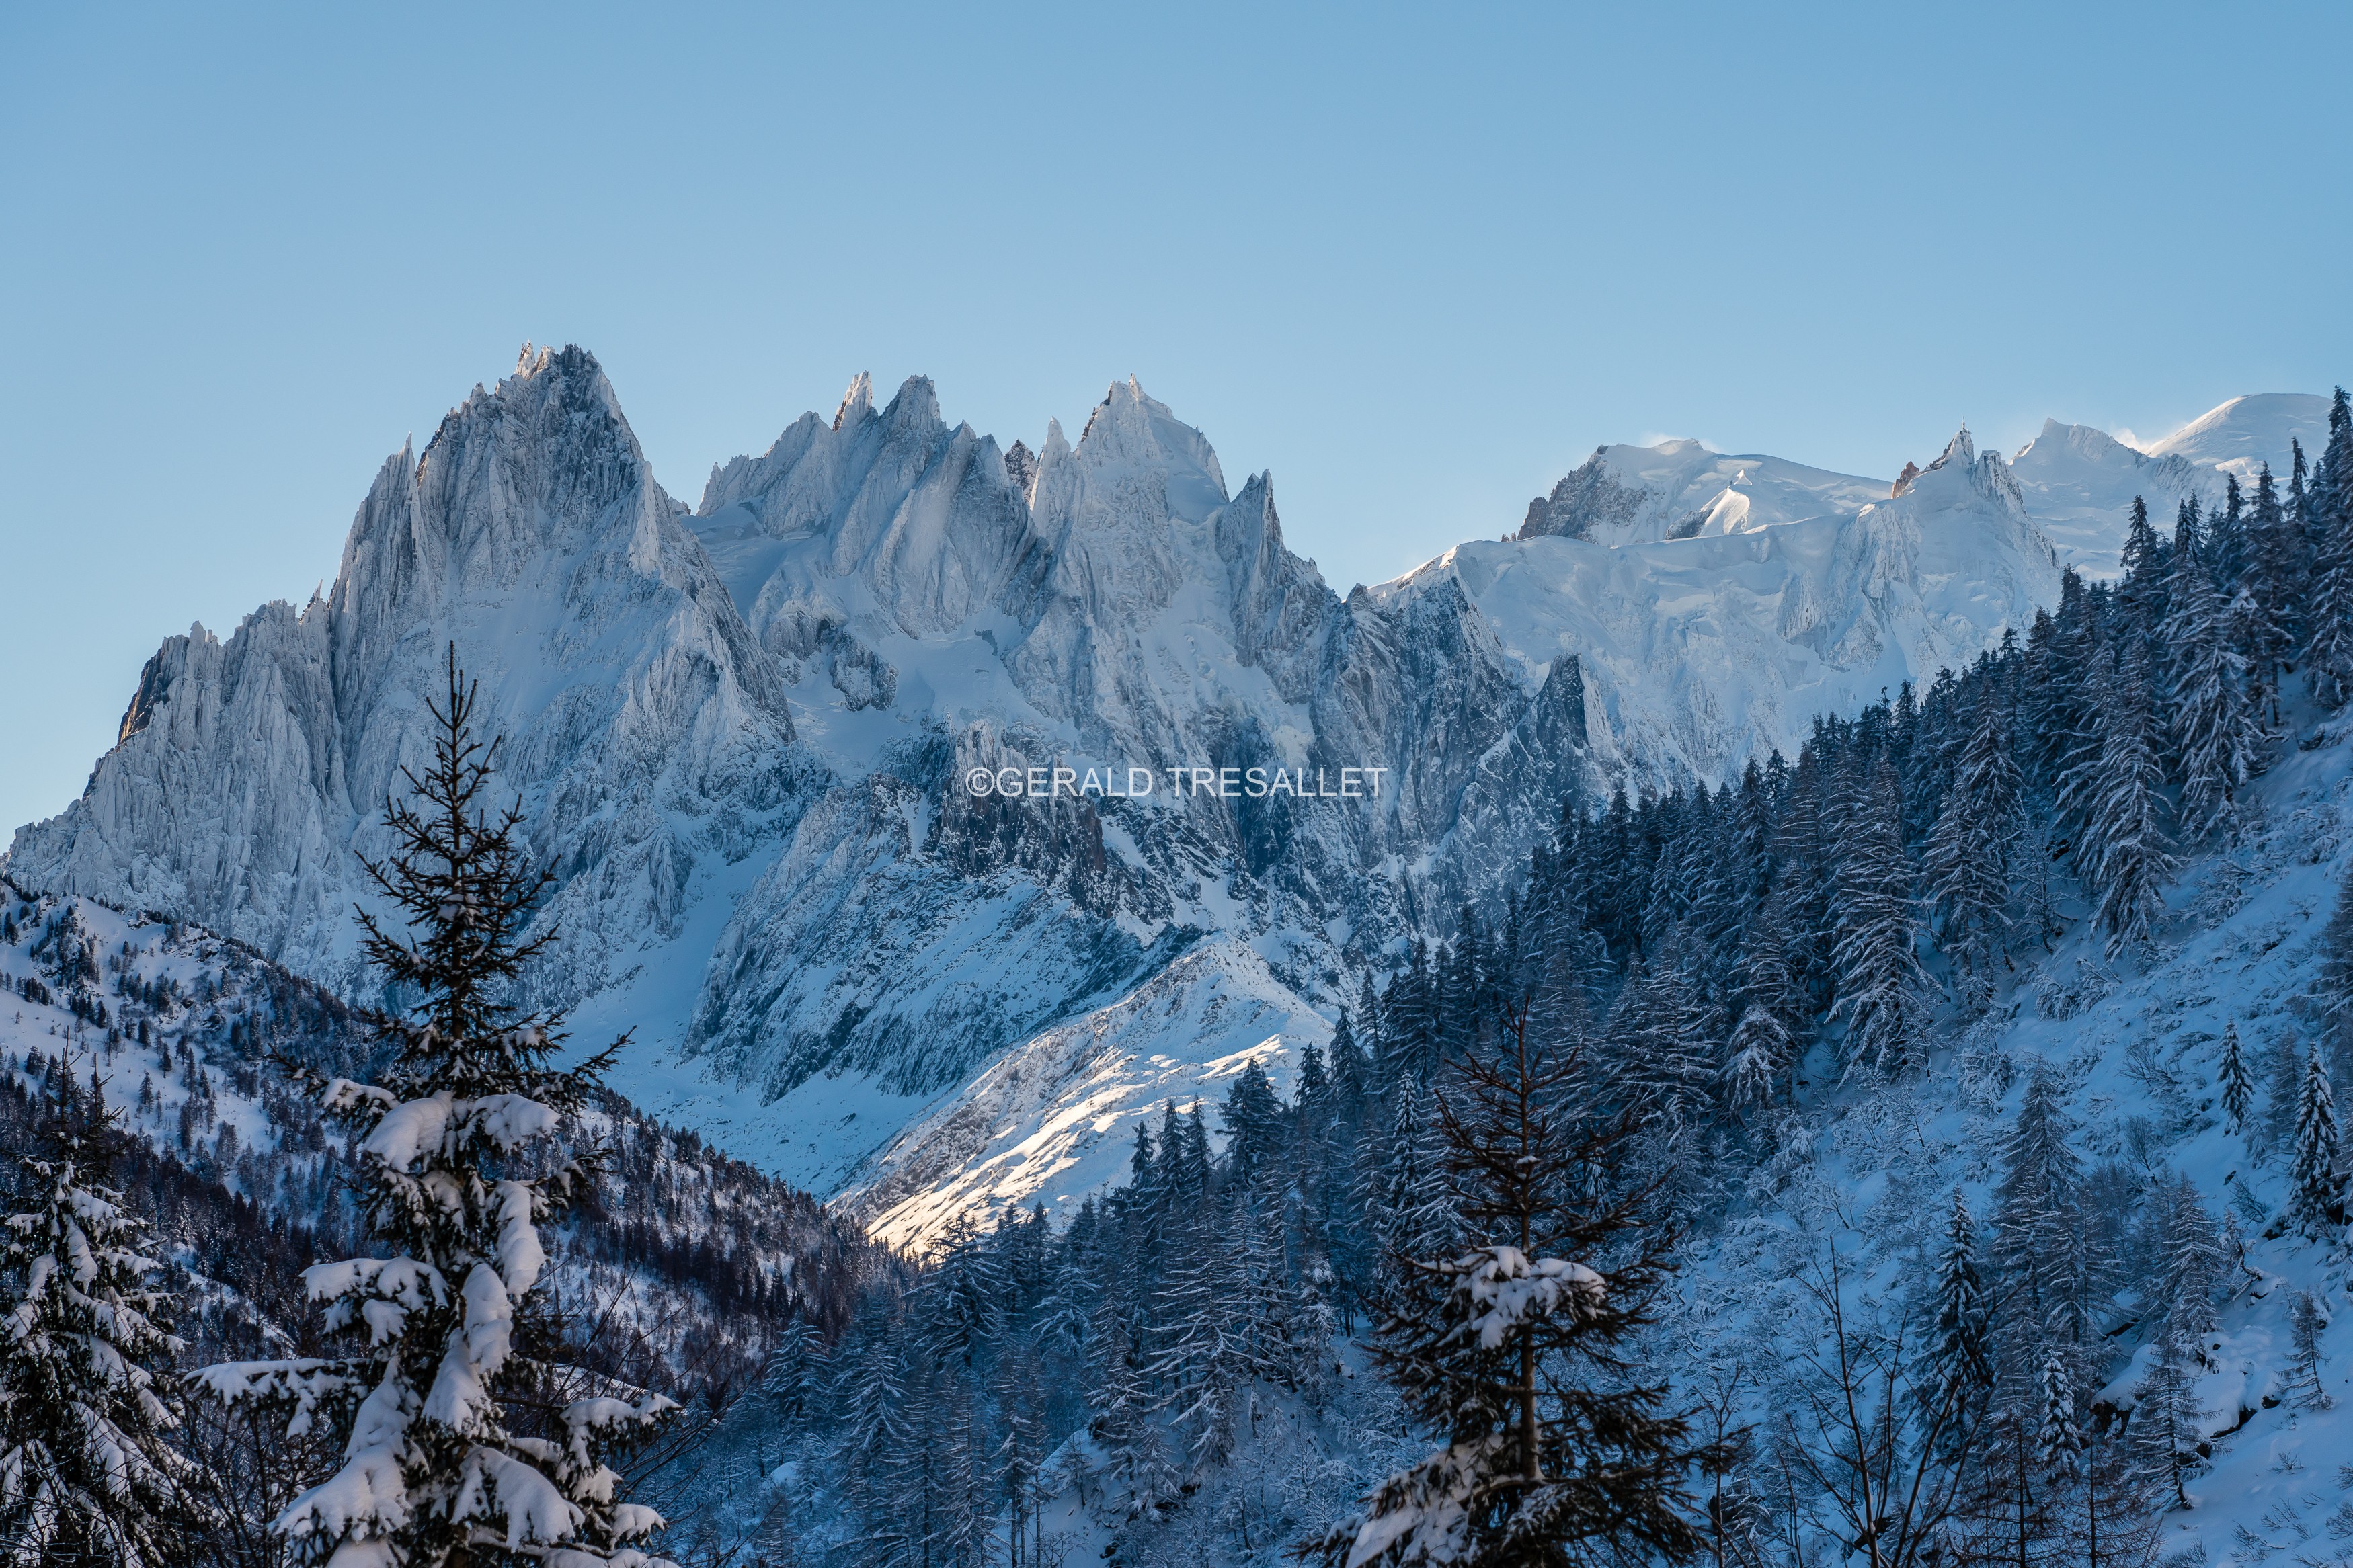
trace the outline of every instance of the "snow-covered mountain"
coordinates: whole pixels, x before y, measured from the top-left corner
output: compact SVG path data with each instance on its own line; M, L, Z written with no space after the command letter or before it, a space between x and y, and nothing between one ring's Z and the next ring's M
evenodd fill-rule
M6 864L20 883L196 919L332 985L356 986L348 915L393 788L451 644L482 689L533 848L558 870L564 958L536 983L593 1026L638 1026L619 1085L641 1104L805 1186L857 1193L906 1240L988 1202L1075 1197L1111 1172L1134 1121L1168 1096L1315 1037L1355 973L1504 889L1568 795L1724 776L1766 748L1793 749L1814 717L1970 658L2055 595L2059 562L2024 473L1962 437L1902 487L1697 447L1604 448L1510 542L1466 544L1395 582L1340 595L1284 543L1269 475L1230 491L1208 441L1130 381L1113 387L1073 444L1052 426L1035 452L945 422L930 382L913 378L880 410L860 376L831 420L804 415L764 454L721 466L691 510L661 491L592 357L529 349L512 376L454 409L424 451L389 458L355 519L332 592L303 607L268 605L224 641L197 627L158 651L83 799L16 836ZM2207 473L2270 440L2275 398L2163 457Z
M1852 514L1890 496L1891 481L1842 475L1757 454L1725 455L1686 437L1650 446L1603 446L1546 496L1531 501L1518 537L1562 537L1611 546L1740 532L1799 521Z
M2163 525L2183 498L2195 493L2205 506L2221 500L2228 473L2250 485L2264 462L2284 479L2296 440L2313 456L2327 440L2327 399L2313 394L2274 394L2233 398L2142 450L2093 426L2050 421L2011 458L2011 472L2026 511L2049 536L2062 562L2095 579L2116 575L2126 513L2136 495L2145 500ZM1792 522L1848 517L1907 492L1924 469L1907 462L1893 481L1840 474L1761 455L1721 455L1691 439L1672 439L1652 446L1605 445L1546 496L1532 500L1516 538L1555 537L1617 546L1753 531Z

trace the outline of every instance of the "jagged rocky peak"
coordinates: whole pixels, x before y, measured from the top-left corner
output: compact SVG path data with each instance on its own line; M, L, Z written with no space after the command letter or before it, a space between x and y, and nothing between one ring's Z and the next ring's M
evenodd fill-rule
M1010 447L1004 454L1004 462L1008 482L1027 500L1039 468L1039 457L1018 437Z
M1608 468L1609 447L1601 447L1583 464L1557 482L1549 495L1533 499L1516 537L1522 539L1553 536L1578 539L1592 538L1597 526L1607 529L1629 524L1643 503L1641 491L1620 483Z
M1948 476L1952 482L1966 486L1970 496L1980 499L2020 521L2027 521L2026 497L2015 474L1999 451L1989 449L1980 455L1965 423L1936 458L1915 475L1900 494L1920 498L1930 510L1967 503L1968 498L1937 490L1946 480L1934 476Z
M501 784L522 795L534 850L564 868L565 919L585 930L550 990L576 995L598 983L609 957L629 948L628 925L660 931L681 917L697 860L719 837L690 844L656 804L682 798L750 813L782 795L793 731L781 684L647 466L600 367L585 350L526 348L514 374L451 410L420 456L405 447L384 464L353 522L333 590L304 609L275 602L252 614L224 644L201 631L166 641L142 676L115 748L100 760L83 801L16 836L10 864L43 887L161 909L205 922L324 979L349 977L351 899L365 890L349 858L376 829L376 808L423 748L424 701L440 689L447 647L481 681L484 725L501 733Z
M1166 405L1149 396L1132 374L1124 383L1113 383L1104 400L1094 408L1072 455L1082 466L1101 479L1124 474L1157 476L1169 515L1198 520L1228 501L1229 494L1215 451L1203 432L1180 421Z

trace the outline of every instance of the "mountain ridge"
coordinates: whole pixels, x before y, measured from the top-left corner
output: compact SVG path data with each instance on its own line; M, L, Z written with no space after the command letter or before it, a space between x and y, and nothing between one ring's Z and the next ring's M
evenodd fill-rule
M661 490L593 355L528 349L512 375L454 408L420 455L406 444L377 471L326 596L259 609L225 642L197 629L158 650L82 800L16 835L5 863L23 880L195 918L332 985L357 987L347 919L378 802L417 747L417 704L449 646L482 681L533 850L557 868L565 957L533 984L598 1022L642 1027L622 1086L650 1111L704 1127L742 1156L807 1186L893 1192L907 1212L944 1213L889 1173L921 1166L967 1196L987 1186L898 1141L948 1116L960 1088L1053 1031L1129 1027L1133 997L1191 952L1262 968L1295 1037L1413 938L1447 931L1464 905L1493 904L1567 798L1727 777L1747 756L1796 746L1812 718L1973 657L2055 597L2060 560L2013 466L1960 436L1905 489L1679 444L1685 480L1657 517L1732 470L1799 507L1805 477L1839 503L1785 521L1704 497L1719 526L1615 545L1553 531L1464 544L1400 578L1340 595L1285 543L1270 475L1229 490L1210 443L1130 379L1112 386L1072 445L1053 424L1035 454L944 421L931 381L911 376L880 410L862 374L830 419L802 415L763 454L716 466L692 510ZM1363 801L1167 791L1165 769L1380 770L1381 794ZM1154 796L976 797L965 778L1053 765L1156 771ZM1103 1138L1148 1108L1143 1079L1090 1111Z

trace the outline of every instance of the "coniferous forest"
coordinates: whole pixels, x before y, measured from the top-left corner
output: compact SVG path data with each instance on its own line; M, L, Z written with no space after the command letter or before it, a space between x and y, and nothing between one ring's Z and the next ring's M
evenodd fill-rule
M1361 1564L2152 1563L2211 1447L2193 1402L2223 1305L2267 1279L2246 1261L2253 1236L2343 1247L2348 1218L2335 1096L2353 1085L2353 899L2318 937L2326 969L2301 1033L2256 1047L2227 1029L2200 1079L2144 1052L2133 1068L2284 1176L2286 1202L2212 1207L2178 1171L2083 1142L2060 1062L2012 1063L1985 1201L1936 1193L1926 1243L1892 1276L1825 1245L1786 1281L1809 1335L1780 1367L1703 1365L1670 1353L1692 1240L1750 1222L1831 1108L1942 1070L2072 933L2124 966L2153 949L2181 864L2242 830L2250 787L2353 698L2353 413L2338 392L2325 451L2164 520L2136 505L2116 582L2065 577L2058 604L1968 667L1816 725L1796 758L1759 758L1723 787L1567 802L1512 896L1346 984L1329 1047L1308 1047L1287 1089L1252 1062L1215 1101L1170 1102L1136 1129L1126 1179L1060 1224L1018 1208L956 1228L923 1258L894 1258L808 1200L635 1115L515 984L553 931L527 932L546 885L486 790L491 762L452 651L438 757L387 810L399 852L368 870L406 924L368 924L366 954L406 1006L363 1013L216 945L229 989L184 996L139 979L63 905L12 885L5 933L41 971L7 978L26 1004L70 1005L73 1035L20 1061L0 1108L14 1159L0 1382L0 1537L21 1563L855 1563L892 1568L1298 1561ZM2289 1399L2316 1410L2335 1399L2316 1370L2332 1304L2314 1291L2295 1299ZM95 1081L136 1049L181 1075L124 1100ZM217 1109L229 1088L267 1112L269 1148Z

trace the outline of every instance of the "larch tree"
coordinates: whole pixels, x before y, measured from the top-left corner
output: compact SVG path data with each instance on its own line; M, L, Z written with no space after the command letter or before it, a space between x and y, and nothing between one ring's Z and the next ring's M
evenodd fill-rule
M380 1255L315 1264L304 1272L308 1292L349 1349L338 1357L216 1364L200 1376L214 1397L287 1411L290 1433L328 1423L343 1437L341 1467L296 1496L276 1530L337 1568L469 1568L505 1563L644 1568L659 1562L635 1544L664 1523L653 1509L621 1500L621 1479L606 1460L664 1419L670 1402L554 1363L539 1225L585 1194L601 1152L575 1145L565 1132L619 1044L565 1067L561 1016L522 1008L512 999L523 967L554 939L525 931L553 879L527 867L517 807L488 809L496 745L476 739L477 689L459 670L451 647L446 695L431 702L434 755L423 775L403 769L413 797L386 802L394 853L364 867L407 930L361 910L364 953L409 1009L377 1020L391 1058L374 1084L296 1072L354 1140L364 1185L364 1217Z

